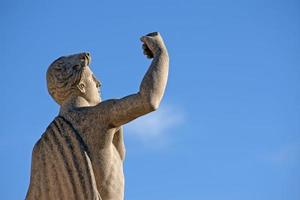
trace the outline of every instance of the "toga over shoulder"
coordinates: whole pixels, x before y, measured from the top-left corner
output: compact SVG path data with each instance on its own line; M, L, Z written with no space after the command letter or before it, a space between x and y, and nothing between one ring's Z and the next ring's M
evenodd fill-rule
M36 143L32 153L32 161L30 183L26 198L26 200L46 200L53 199L57 200L64 199L93 200L102 200L97 189L95 178L87 147L80 136L73 127L72 124L60 116L57 116L49 126L38 142Z

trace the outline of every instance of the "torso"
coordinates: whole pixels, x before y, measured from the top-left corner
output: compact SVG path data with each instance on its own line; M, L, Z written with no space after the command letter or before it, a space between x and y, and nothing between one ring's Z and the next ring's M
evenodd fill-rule
M125 150L123 141L123 137L118 137L118 134L122 134L122 127L114 128L108 128L108 124L105 124L105 120L102 120L93 116L89 116L84 112L70 112L63 115L71 123L81 136L83 140L86 144L88 148L90 157L92 164L96 182L98 191L99 191L100 195L103 200L123 200L124 194L124 185L123 162Z

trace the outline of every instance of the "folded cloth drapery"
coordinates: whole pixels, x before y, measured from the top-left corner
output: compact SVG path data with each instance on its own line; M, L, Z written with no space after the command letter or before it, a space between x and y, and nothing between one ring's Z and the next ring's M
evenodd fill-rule
M32 161L30 183L28 191L26 196L26 200L74 200L102 200L97 189L95 178L92 166L87 147L81 137L73 127L71 123L66 120L62 117L58 115L48 127L37 143L35 145L32 154Z

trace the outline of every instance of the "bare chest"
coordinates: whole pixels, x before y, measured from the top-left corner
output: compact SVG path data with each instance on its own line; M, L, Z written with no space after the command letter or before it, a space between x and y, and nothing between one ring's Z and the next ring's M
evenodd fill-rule
M82 138L86 143L89 150L89 154L93 168L94 173L98 191L104 200L108 200L112 199L114 200L123 199L124 193L124 183L123 164L122 153L123 155L125 150L124 146L123 139L120 135L120 129L114 129L106 130L101 128L97 129L89 127L84 130L81 130Z
M124 189L124 182L123 165L123 161L122 161L116 148L112 145L112 147L104 150L103 149L101 153L97 155L97 159L94 160L93 167L97 184L97 187L101 195L102 198L106 200L111 199L123 199Z
M122 129L121 127L112 129L107 129L105 124L97 123L93 123L84 119L73 122L74 127L82 138L84 142L87 147L89 156L91 161L96 182L97 188L103 200L123 200L124 194L124 185L123 162L125 152Z

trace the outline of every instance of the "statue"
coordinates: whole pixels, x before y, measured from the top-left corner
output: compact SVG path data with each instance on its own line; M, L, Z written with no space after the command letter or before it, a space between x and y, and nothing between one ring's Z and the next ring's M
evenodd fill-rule
M159 33L155 32L142 37L144 53L152 62L142 81L138 92L120 99L113 99L102 101L99 93L101 84L93 74L89 66L91 58L87 52L58 58L49 67L47 73L47 83L49 93L60 106L60 113L50 124L44 133L35 145L32 154L32 161L30 183L26 198L28 200L74 200L124 200L124 184L123 163L125 155L122 126L138 117L158 109L167 83L169 60L167 50Z

